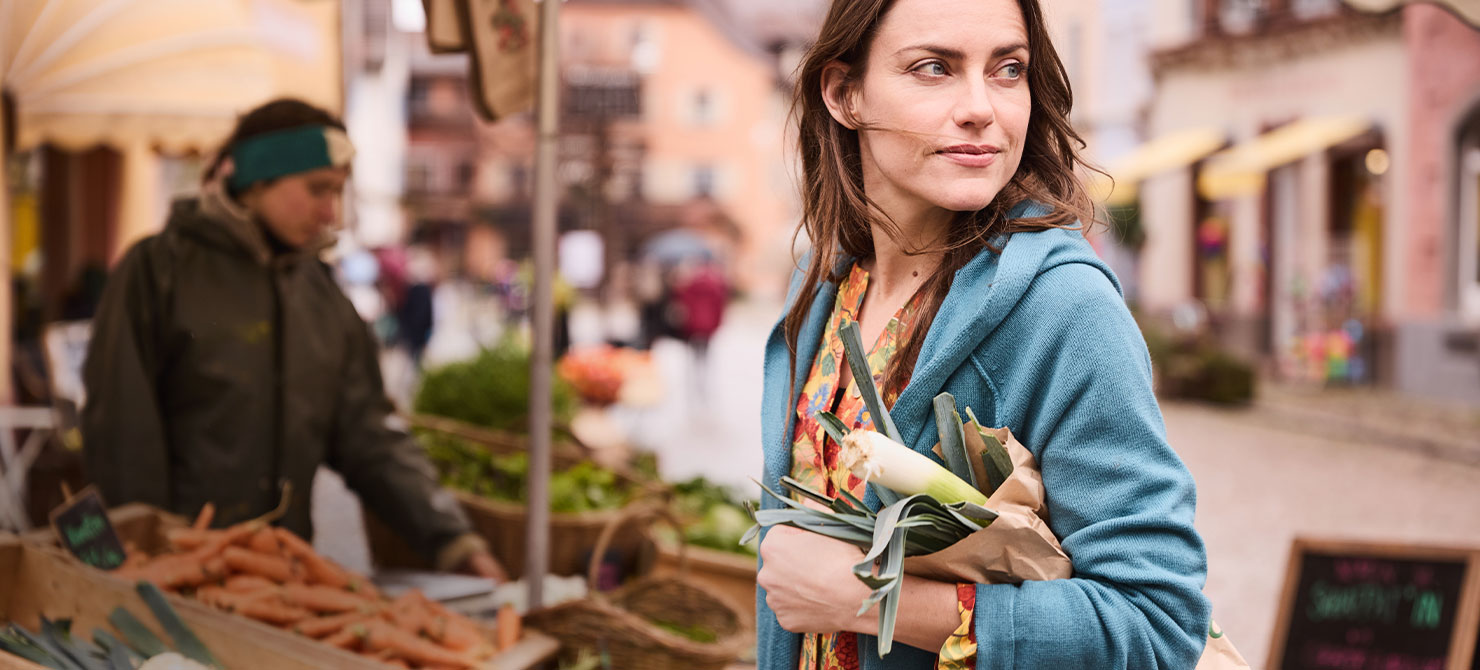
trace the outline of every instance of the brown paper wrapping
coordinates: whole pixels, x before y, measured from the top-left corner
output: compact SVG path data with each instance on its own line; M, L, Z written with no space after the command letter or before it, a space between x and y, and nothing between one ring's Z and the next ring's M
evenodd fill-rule
M1046 523L1045 488L1035 458L1006 428L988 429L1007 450L1014 466L1013 472L989 498L987 507L998 512L999 517L988 526L941 551L904 559L904 571L908 574L944 582L994 584L1070 578L1073 573L1071 561ZM1227 637L1214 623L1196 670L1249 670L1249 666ZM987 445L969 422L964 431L970 453L981 455ZM978 481L985 480L986 474L979 457L970 459Z
M1072 577L1072 564L1044 520L1045 491L1040 472L1032 455L1005 427L992 431L1007 450L1014 466L1012 473L989 498L986 507L998 511L999 517L985 528L938 552L904 559L905 573L939 581L963 583L1018 583L1029 580L1048 580ZM987 447L971 423L966 425L965 435L970 453L979 454ZM983 468L977 471L978 480L986 478ZM973 468L979 467L980 458L973 458Z

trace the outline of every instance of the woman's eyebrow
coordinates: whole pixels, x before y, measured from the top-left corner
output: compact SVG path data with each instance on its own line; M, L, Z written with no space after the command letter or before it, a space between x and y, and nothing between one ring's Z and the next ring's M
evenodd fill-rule
M964 60L966 56L964 52L955 48L926 43L922 43L904 47L895 53L900 54L911 51L925 51L950 60ZM997 59L1019 51L1029 51L1028 46L1024 43L1013 43L998 47L992 51L991 59Z

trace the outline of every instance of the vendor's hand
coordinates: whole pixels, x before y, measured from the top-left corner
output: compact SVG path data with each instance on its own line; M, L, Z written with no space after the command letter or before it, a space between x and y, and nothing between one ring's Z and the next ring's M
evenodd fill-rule
M783 628L794 633L827 633L852 630L858 626L857 610L870 591L852 573L853 567L863 559L863 552L852 545L807 531L779 525L769 529L759 549L763 564L756 581L767 592L766 601Z
M495 580L501 583L508 581L508 576L503 567L491 553L481 551L471 554L458 571L461 573Z

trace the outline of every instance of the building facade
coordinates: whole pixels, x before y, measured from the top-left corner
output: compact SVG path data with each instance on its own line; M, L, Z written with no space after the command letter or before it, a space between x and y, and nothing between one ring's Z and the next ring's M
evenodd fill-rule
M1148 139L1214 135L1220 139L1136 178L1147 242L1140 259L1142 304L1149 311L1168 311L1192 302L1203 305L1226 344L1265 363L1269 372L1285 380L1319 383L1378 383L1411 392L1480 402L1480 361L1473 342L1480 315L1472 304L1480 213L1473 204L1472 146L1480 92L1480 32L1444 10L1423 4L1381 14L1359 13L1334 0L1157 0L1153 70L1157 84L1148 115Z
M710 239L742 288L763 293L781 293L789 264L789 232L795 224L795 194L782 154L786 98L778 76L775 57L735 25L723 9L704 0L576 0L562 8L562 103L560 152L561 230L596 230L604 241L606 266L616 267L640 252L646 240L670 228L687 227ZM473 122L466 100L465 65L454 56L413 55L408 102L409 118L406 193L411 216L420 225L441 220L471 222L468 247L517 256L527 247L535 144L531 116L521 115L486 124Z

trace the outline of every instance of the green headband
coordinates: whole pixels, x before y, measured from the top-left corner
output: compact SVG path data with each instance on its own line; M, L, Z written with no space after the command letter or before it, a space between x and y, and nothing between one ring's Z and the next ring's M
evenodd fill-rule
M328 126L311 125L298 127L254 136L238 142L228 150L235 166L230 181L231 190L236 193L244 191L254 184L290 175L327 167L347 167L354 154L354 149L344 131Z

